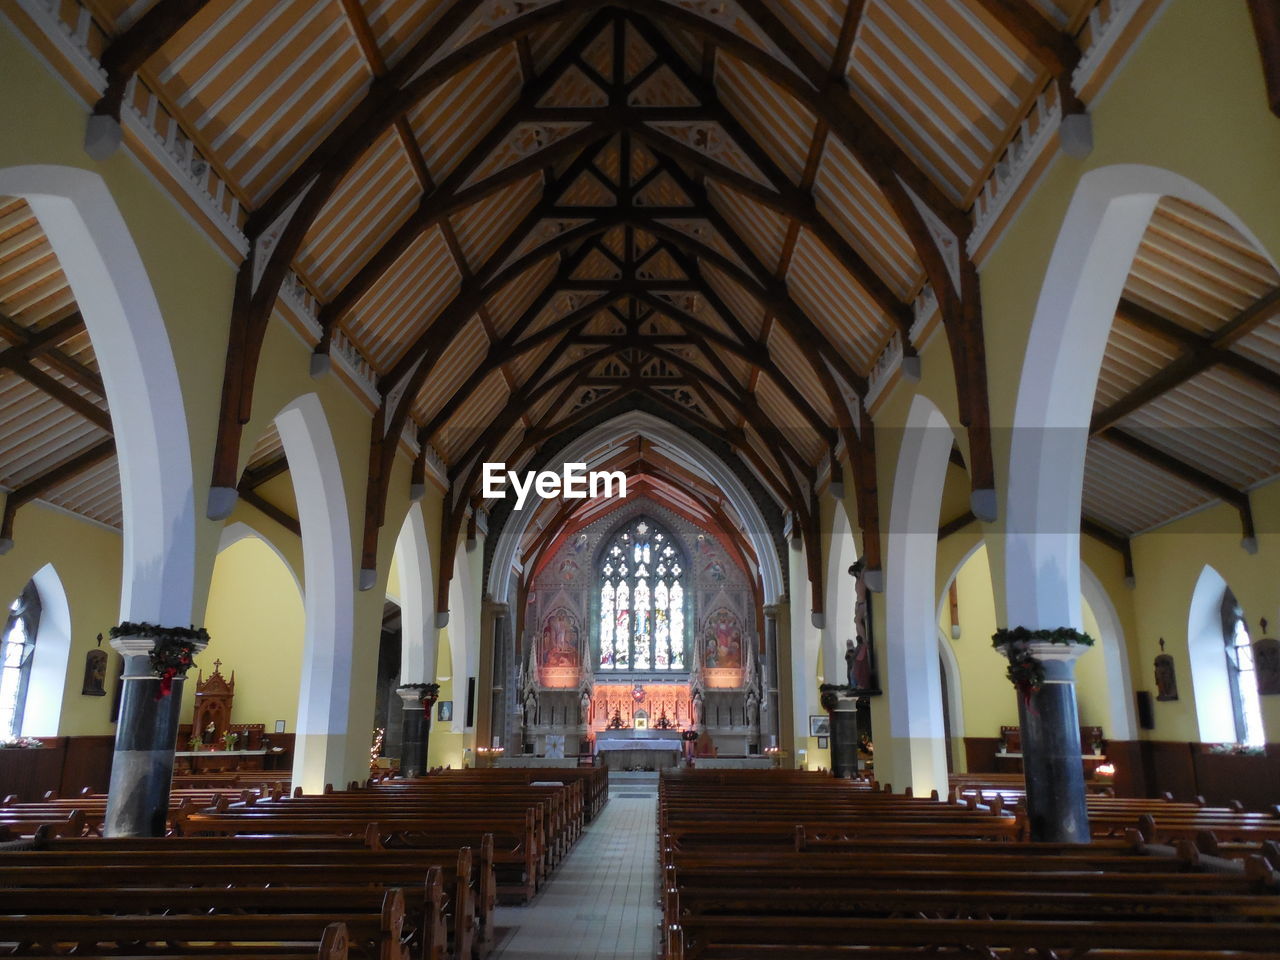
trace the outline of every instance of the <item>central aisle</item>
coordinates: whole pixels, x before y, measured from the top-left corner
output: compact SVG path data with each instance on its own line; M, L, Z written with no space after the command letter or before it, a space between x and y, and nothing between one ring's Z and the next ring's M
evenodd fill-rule
M611 798L599 818L587 827L585 834L532 903L519 907L498 907L495 926L499 944L494 960L653 960L657 952L657 936L660 913L657 907L656 862L656 782L620 782L611 785Z

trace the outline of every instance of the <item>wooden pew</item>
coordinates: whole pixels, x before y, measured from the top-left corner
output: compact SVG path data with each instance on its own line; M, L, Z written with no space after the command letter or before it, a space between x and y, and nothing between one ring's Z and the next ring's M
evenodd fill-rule
M105 889L163 888L173 892L175 901L241 889L251 896L265 887L300 889L365 887L366 891L393 885L410 889L425 883L427 894L419 909L415 900L409 915L411 929L424 931L421 938L436 946L440 957L445 956L446 923L452 935L456 960L471 960L473 953L484 956L492 945L494 907L491 865L473 870L471 849L436 852L416 850L406 855L355 848L345 851L264 848L242 849L244 840L221 840L222 847L184 848L182 840L175 840L168 849L140 849L124 840L112 849L96 850L80 847L24 852L0 854L0 888L7 893L24 887L78 889L90 878ZM453 863L432 862L451 857Z
M160 957L192 956L229 958L343 956L351 949L372 960L414 960L401 940L404 920L404 896L398 889L384 892L371 912L348 909L295 913L177 914L149 915L129 913L95 915L70 909L60 912L0 914L0 949L8 956L36 956L72 952L78 957L104 957L130 954L146 943L145 955Z

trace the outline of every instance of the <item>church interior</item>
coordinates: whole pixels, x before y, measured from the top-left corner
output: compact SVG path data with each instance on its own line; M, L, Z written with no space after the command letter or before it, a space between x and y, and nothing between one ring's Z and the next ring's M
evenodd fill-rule
M1085 957L1118 960L1280 957L1280 1L1214 0L2 0L0 21L0 600L0 951L7 955L439 958Z

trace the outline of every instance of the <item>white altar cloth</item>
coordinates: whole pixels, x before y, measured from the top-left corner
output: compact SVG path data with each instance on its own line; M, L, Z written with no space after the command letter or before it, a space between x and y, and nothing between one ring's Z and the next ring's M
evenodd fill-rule
M602 739L598 738L596 742L596 752L615 751L655 751L680 752L683 744L678 740L652 740Z

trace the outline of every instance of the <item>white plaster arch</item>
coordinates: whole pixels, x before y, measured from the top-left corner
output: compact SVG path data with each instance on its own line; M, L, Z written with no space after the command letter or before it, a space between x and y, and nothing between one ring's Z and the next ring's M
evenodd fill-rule
M1237 742L1237 733L1226 658L1221 609L1228 583L1217 570L1206 564L1198 577L1190 602L1187 630L1191 680L1200 740L1205 743Z
M593 449L618 437L637 431L680 452L692 466L706 475L719 487L741 516L747 528L746 535L760 563L764 603L777 603L784 595L784 580L777 552L759 508L737 475L710 449L678 427L644 411L629 411L595 427L575 439L550 458L550 464L584 461ZM520 511L512 511L495 546L488 582L489 592L497 603L508 603L512 577L508 576L513 566L521 537L535 513L531 505Z
M289 573L298 589L300 596L306 596L303 583L294 567L274 542L251 525L243 521L228 522L221 531L216 553L219 554L240 541L251 538L260 541L277 557Z
M855 579L848 573L849 567L858 560L857 547L852 525L843 501L837 499L827 554L825 619L822 634L822 642L825 682L841 684L847 681L845 659L846 640L853 637L856 601Z
M949 588L969 561L979 549L983 548L986 544L985 538L980 537L974 543L953 566L938 595L938 600L935 617L936 621L940 622L946 612Z
M1087 603L1099 628L1099 639L1107 683L1107 699L1110 716L1110 728L1106 731L1109 738L1117 740L1131 740L1137 737L1136 723L1127 645L1121 621L1109 594L1098 578L1086 564L1081 563L1080 571L1082 602Z
M305 628L292 782L309 793L321 791L326 782L343 783L353 651L355 581L350 524L339 459L323 407L316 393L305 394L288 403L274 418L290 468L301 527L305 584L304 596Z
M910 785L917 795L927 795L934 789L946 794L947 778L938 658L936 654L937 621L933 602L936 585L937 535L945 477L955 433L937 406L924 395L916 395L909 411L895 473L889 532L886 583L887 630L885 671L889 702L891 761L889 776L877 775L899 789Z
M477 702L479 693L480 617L480 602L475 586L468 550L463 543L457 549L454 574L449 589L450 608L449 635L455 706L451 730L455 733L463 733L466 729L466 702L469 678L475 677L477 684ZM478 702L472 706L478 710Z
M1157 167L1125 164L1099 168L1082 175L1058 236L1040 293L1023 364L1015 409L1008 482L1006 571L1008 623L1033 628L1080 627L1079 521L1087 440L1097 381L1115 310L1140 241L1161 196L1174 196L1203 207L1235 227L1261 251L1265 250L1241 219L1209 192L1181 175Z
M960 665L949 638L939 627L937 631L939 654L946 667L942 672L941 681L946 684L951 740L963 739L965 731L963 704L963 688L960 672Z
M71 668L71 615L65 588L53 565L48 562L31 577L40 599L41 610L21 726L21 736L49 737L58 735L66 684Z
M435 584L427 535L421 505L416 502L410 505L395 544L395 560L400 576L400 598L395 598L401 607L402 621L402 643L400 680L402 684L431 682L435 680L439 632L436 628L434 606Z
M34 165L0 169L0 194L21 197L29 203L47 237L74 294L89 333L108 398L119 467L123 517L122 619L184 626L191 620L195 572L195 521L193 471L184 402L168 333L144 265L124 220L103 179L92 171L56 165Z

